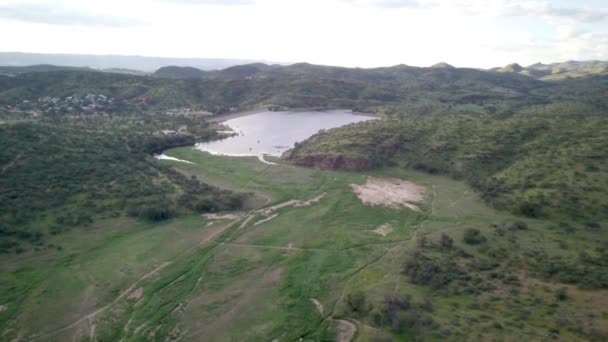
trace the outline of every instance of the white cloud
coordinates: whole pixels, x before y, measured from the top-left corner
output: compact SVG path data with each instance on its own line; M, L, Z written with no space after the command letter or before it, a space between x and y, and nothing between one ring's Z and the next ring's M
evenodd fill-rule
M84 10L75 6L71 6L48 2L39 2L22 2L16 3L0 4L0 17L11 20L28 22L70 26L88 26L111 27L127 27L140 25L141 21L137 18L126 18L113 14L105 15L91 11Z
M218 0L178 0L179 4L168 0L115 0L95 1L69 0L30 0L44 8L71 15L45 17L42 9L35 20L16 15L0 14L0 31L13 33L4 36L2 49L41 52L132 54L174 57L214 57L260 59L281 62L305 61L314 63L369 67L399 64L430 65L442 60L460 66L489 67L516 62L524 64L540 61L549 62L557 59L608 59L606 48L606 27L588 15L592 10L574 3L550 6L541 1L489 0L456 0L452 1L424 0L312 0L301 1L273 0L232 0L229 5ZM15 0L0 0L0 8L19 6L23 2ZM603 13L601 8L593 8L598 13Z

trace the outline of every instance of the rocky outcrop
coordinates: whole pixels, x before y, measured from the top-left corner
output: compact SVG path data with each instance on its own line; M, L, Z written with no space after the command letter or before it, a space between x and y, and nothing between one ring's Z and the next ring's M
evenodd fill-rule
M363 158L358 158L339 156L317 155L313 156L306 156L292 159L292 163L299 166L313 167L315 166L327 170L365 170L370 169L375 165L371 160Z

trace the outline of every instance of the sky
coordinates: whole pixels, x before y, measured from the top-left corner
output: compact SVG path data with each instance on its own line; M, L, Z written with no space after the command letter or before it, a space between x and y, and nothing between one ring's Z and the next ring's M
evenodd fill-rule
M517 62L525 66L538 62L548 63L570 60L608 60L608 0L560 0L548 1L524 0L222 0L0 0L0 14L1 50L47 53L112 54L170 57L227 58L251 59L285 63L298 62L355 67L375 67L402 64L426 67L441 61L460 67L488 68Z

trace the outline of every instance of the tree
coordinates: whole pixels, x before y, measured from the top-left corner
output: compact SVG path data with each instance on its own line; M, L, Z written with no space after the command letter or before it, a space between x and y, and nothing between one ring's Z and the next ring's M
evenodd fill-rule
M346 300L347 304L351 310L351 311L359 313L362 313L367 311L366 299L364 293L360 291L355 291L357 292L350 293L346 296Z
M443 251L447 251L452 249L453 247L453 242L454 242L452 238L444 233L442 233L440 240L440 249Z
M469 228L465 230L463 237L463 241L468 244L473 245L484 243L486 240L485 236L483 236L479 230L474 228Z

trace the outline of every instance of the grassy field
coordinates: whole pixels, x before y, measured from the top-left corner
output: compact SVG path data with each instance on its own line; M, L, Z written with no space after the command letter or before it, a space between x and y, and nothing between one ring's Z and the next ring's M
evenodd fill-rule
M49 242L58 247L37 253L1 256L0 262L0 340L64 341L68 340L127 341L162 340L257 341L334 340L347 321L356 326L355 341L415 339L431 340L540 340L552 337L563 340L588 340L606 338L608 331L608 291L569 285L536 263L560 257L577 259L581 250L588 250L593 260L603 260L601 247L607 242L593 232L584 230L567 231L548 221L518 218L488 207L464 182L392 167L366 172L341 172L263 164L254 158L232 158L212 156L189 148L177 148L166 154L195 163L165 162L181 172L225 189L253 193L246 210L219 217L181 216L162 223L146 223L126 218L98 220L91 227L70 231ZM365 183L368 176L405 179L427 188L419 211L363 205L349 185ZM387 222L394 229L384 237L372 231ZM511 229L513 222L525 223L525 228ZM480 233L465 241L472 228Z

